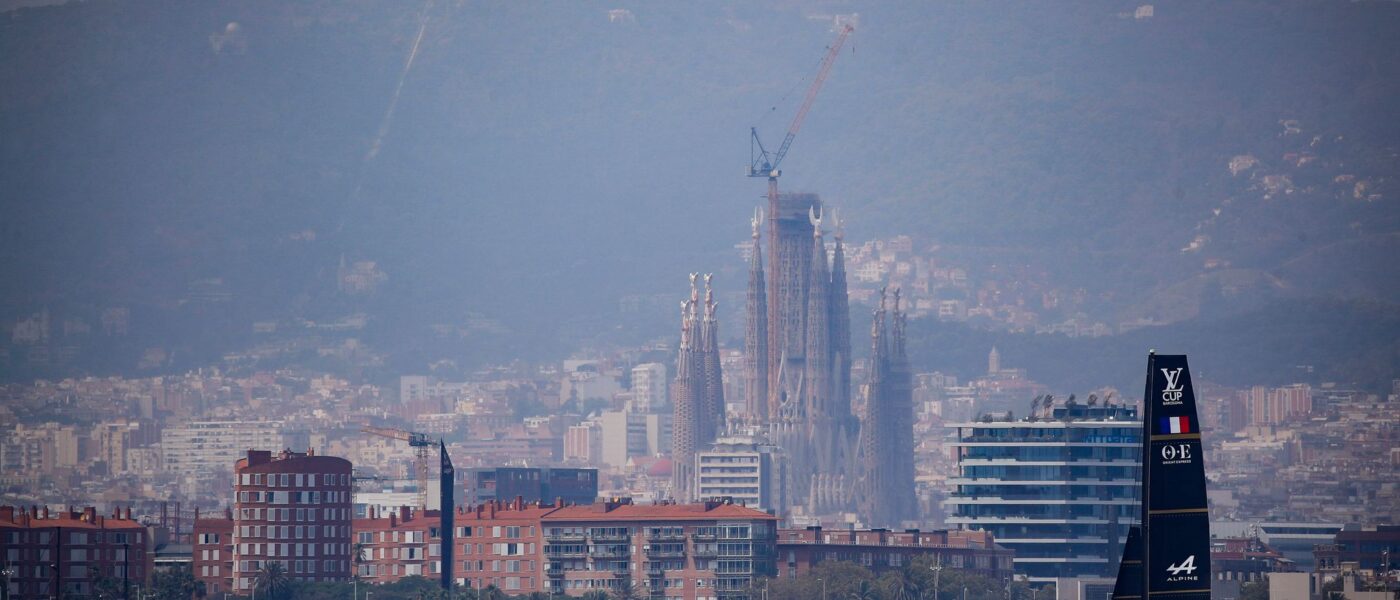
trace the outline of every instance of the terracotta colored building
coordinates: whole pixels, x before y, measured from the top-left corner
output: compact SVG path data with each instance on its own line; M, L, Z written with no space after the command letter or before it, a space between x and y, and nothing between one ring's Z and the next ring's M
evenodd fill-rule
M493 584L509 594L558 593L579 596L591 591L613 591L630 585L639 595L676 600L746 599L750 581L757 575L772 575L777 518L763 512L724 502L685 504L636 505L623 498L581 507L526 503L519 499L510 503L495 502L460 511L456 518L459 563L454 576L467 587L484 588Z
M222 597L223 593L231 591L231 585L233 569L233 532L234 522L230 511L219 517L215 518L196 516L193 528L192 555L193 574L196 579L204 583L206 592L210 597Z
M1265 580L1267 573L1282 572L1294 572L1298 570L1296 565L1281 553L1265 544L1257 538L1226 538L1211 541L1211 575L1217 581L1237 581L1244 582Z
M251 450L235 466L232 544L233 559L230 586L235 593L251 590L258 574L268 562L279 562L286 575L293 580L316 581L341 581L349 579L351 570L352 466L347 459L284 451L275 455L268 451Z
M9 598L42 598L93 594L95 584L104 579L121 588L148 587L147 579L151 571L151 555L148 551L149 537L144 526L131 519L130 509L115 512L110 516L99 515L94 508L51 512L48 508L0 506L0 560L11 574L0 581L0 585L8 585Z
M882 529L865 530L843 529L824 529L818 526L804 529L784 529L779 531L777 543L777 561L778 577L793 578L807 573L812 567L825 561L846 561L858 563L877 572L901 568L920 556L930 556L948 568L971 571L1007 581L1013 574L1013 551L997 544L990 533L984 531L962 530L908 531L898 532Z
M459 512L454 518L457 567L453 575L456 580L471 588L480 589L495 585L509 594L520 594L544 590L546 565L543 557L542 518L556 509L554 505L525 504L521 498L512 503L492 502Z
M441 572L441 554L440 515L438 511L420 512L404 505L395 511L379 512L372 507L368 518L355 519L353 524L354 544L354 570L360 581L371 583L389 583L408 576L438 577Z

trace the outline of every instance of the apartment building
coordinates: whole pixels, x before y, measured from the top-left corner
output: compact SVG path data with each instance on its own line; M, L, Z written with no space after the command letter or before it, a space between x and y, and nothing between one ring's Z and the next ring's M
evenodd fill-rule
M1140 478L1141 423L1135 407L1118 403L1078 404L1067 402L1042 409L1029 418L1016 420L1007 415L988 415L978 421L949 424L958 431L957 452L959 476L949 482L956 487L948 503L953 513L946 521L965 529L991 532L999 543L1015 551L1016 573L1040 582L1064 577L1112 577L1128 530L1140 511L1137 489Z
M278 562L289 578L310 581L337 581L350 579L352 501L351 462L342 458L284 451L275 455L268 451L251 450L235 466L232 544L233 558L231 587L237 594L252 589L258 574L268 562Z
M109 516L98 514L95 508L51 512L47 507L26 507L0 506L0 557L8 574L0 584L7 586L5 597L22 598L43 598L93 595L98 584L126 589L136 586L147 587L151 566L151 555L148 551L149 539L145 527L131 518L130 509L115 511Z
M774 575L774 545L776 538L776 518L764 512L722 501L691 504L636 505L627 499L612 499L586 506L556 506L550 503L528 504L518 498L511 503L493 502L460 511L455 518L459 563L454 575L459 583L478 590L494 585L509 594L551 593L580 596L592 591L615 592L629 588L639 596L671 600L746 600L753 577Z
M439 511L420 512L406 505L395 510L381 512L377 507L371 507L367 518L355 519L353 523L354 545L353 554L355 576L361 581L374 584L390 583L409 576L421 576L435 578L441 573L441 519Z
M998 544L990 533L984 531L946 530L923 531L909 530L900 532L883 529L825 529L819 526L802 529L781 529L777 541L778 578L794 578L805 574L820 563L828 561L846 561L860 564L877 573L903 568L919 557L929 557L937 563L949 568L972 572L1008 582L1013 576L1013 551Z

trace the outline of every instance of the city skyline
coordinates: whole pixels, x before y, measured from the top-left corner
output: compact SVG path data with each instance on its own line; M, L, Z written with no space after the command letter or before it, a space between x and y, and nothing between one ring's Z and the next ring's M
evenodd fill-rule
M1020 600L1125 597L1166 589L1234 600L1371 600L1400 591L1400 278L1393 260L1400 252L1400 3L1378 1L986 4L879 2L744 4L295 4L15 1L0 9L0 311L0 598L97 597L586 600Z

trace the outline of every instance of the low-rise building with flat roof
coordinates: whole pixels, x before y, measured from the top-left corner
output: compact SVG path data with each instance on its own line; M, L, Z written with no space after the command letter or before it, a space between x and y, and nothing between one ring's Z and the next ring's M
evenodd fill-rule
M881 529L827 529L816 526L803 529L780 529L776 548L778 552L777 569L779 578L794 578L805 574L822 562L833 561L855 562L878 573L907 566L917 557L926 556L947 568L971 571L1001 580L1010 580L1013 574L1013 551L997 544L991 534L983 531L951 530L935 530L931 531L909 530L900 532Z

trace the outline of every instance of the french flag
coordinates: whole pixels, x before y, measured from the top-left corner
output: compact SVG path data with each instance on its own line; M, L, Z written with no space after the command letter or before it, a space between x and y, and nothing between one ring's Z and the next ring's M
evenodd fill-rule
M1160 434L1176 434L1191 433L1191 429L1189 417L1183 416L1177 417L1164 417L1160 418Z

